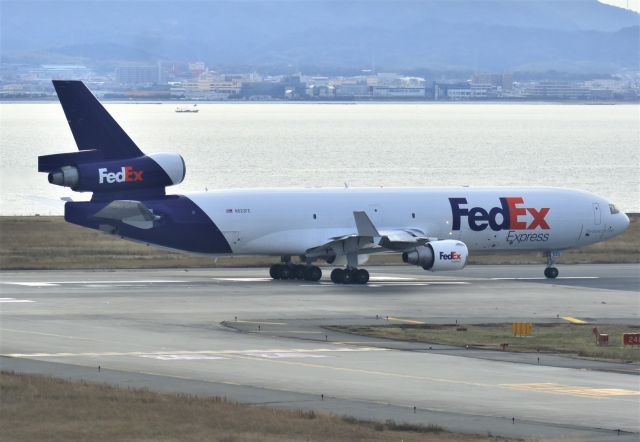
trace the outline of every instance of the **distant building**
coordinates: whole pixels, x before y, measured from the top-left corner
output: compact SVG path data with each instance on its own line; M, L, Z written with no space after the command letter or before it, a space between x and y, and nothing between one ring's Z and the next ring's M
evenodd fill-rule
M425 98L425 87L403 87L381 86L372 86L372 96L375 98Z
M206 65L204 62L198 61L200 62L196 62L188 63L188 69L191 74L196 77L200 75L206 71L207 69Z
M54 79L73 80L88 80L92 75L92 71L84 65L50 64L42 65L36 68L29 69L29 74L33 80L50 80Z
M367 98L371 96L371 88L364 82L359 82L357 83L344 83L335 85L335 96L345 98Z
M158 66L124 66L116 68L116 81L121 84L130 86L133 85L150 85L158 83L159 77L159 70Z
M524 92L525 97L533 99L564 100L587 99L592 98L589 89L578 85L562 81L547 81L543 82L540 82L526 88Z
M495 87L505 91L509 91L513 89L513 76L509 73L505 73L501 74L477 74L472 77L471 85L491 85Z
M228 81L225 77L214 72L204 72L195 80L181 82L178 86L182 91L184 96L188 98L203 99L210 99L214 100L225 99L239 94L242 85L241 81L234 79ZM178 90L174 88L174 91Z

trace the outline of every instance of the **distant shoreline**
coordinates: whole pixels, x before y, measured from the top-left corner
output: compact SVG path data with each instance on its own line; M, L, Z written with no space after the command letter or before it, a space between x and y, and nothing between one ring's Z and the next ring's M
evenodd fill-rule
M403 100L393 99L371 99L367 100L359 99L329 99L325 100L299 99L293 100L275 99L253 100L232 99L224 100L178 99L160 99L155 98L128 100L120 98L114 99L101 97L100 102L120 104L164 104L187 103L220 104L240 104L277 103L290 104L301 103L308 104L312 103L321 104L431 104L435 105L444 104L452 105L467 104L475 104L479 105L486 104L515 105L528 104L551 105L596 105L600 106L617 105L640 105L640 99L635 101L614 101L608 100L604 101L560 100L531 100L525 99L503 100L443 100L439 101L420 99L407 99ZM53 97L40 99L12 99L6 100L0 99L0 104L22 104L59 103L58 99Z
M254 256L226 257L218 258L169 252L155 247L133 242L65 222L62 216L0 216L0 270L108 269L178 268L245 267L266 267L278 261L277 257ZM557 262L560 266L568 264L640 263L640 214L630 213L631 224L625 233L611 240L583 248L564 252ZM469 265L536 264L544 267L546 259L535 252L530 253L478 255L470 254ZM400 257L395 255L373 255L369 261L369 265L402 265Z

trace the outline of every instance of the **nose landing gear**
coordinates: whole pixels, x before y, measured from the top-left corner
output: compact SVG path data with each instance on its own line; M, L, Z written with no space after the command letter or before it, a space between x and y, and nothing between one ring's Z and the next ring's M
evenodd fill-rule
M547 267L544 271L544 276L549 279L553 279L557 278L559 274L559 270L555 266L555 258L559 257L561 252L556 252L550 251L547 255Z
M559 270L555 267L546 267L544 273L545 277L551 279L556 279L559 274Z

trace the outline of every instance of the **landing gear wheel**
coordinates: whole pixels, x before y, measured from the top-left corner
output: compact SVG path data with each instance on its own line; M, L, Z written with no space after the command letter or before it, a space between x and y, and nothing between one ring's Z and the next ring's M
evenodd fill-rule
M347 270L344 271L343 280L342 282L345 284L349 284L354 282L354 273L356 273L352 270L347 269Z
M269 272L272 279L276 280L281 278L280 271L281 265L279 264L275 264L270 267L270 271Z
M343 283L344 281L344 277L345 271L342 269L337 268L339 269L334 269L331 273L330 278L331 276L331 281L335 283Z
M353 272L354 280L355 283L360 284L366 284L369 280L369 273L367 270L363 269L358 269Z
M553 279L557 278L559 274L559 270L557 268L553 267L547 267L544 272L545 277L549 279Z
M284 280L291 279L293 274L292 268L286 265L281 265L280 270L280 279Z
M302 280L306 279L305 276L306 266L302 265L295 265L293 268L293 273L296 279Z
M304 275L304 279L308 281L318 281L320 280L322 276L322 272L320 268L316 266L310 266L306 268L305 267Z

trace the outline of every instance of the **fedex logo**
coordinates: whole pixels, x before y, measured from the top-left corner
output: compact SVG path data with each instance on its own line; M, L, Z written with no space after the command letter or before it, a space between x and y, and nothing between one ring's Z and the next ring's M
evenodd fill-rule
M134 170L132 166L123 166L119 172L108 172L107 168L98 168L99 180L99 184L106 183L116 183L128 182L143 181L143 175L144 171L141 170L139 171Z
M454 251L451 251L453 252L446 254L448 253L440 252L439 255L439 259L442 260L446 260L457 261L461 259L462 255L461 254Z
M499 197L500 207L494 207L489 210L479 207L466 208L467 198L449 198L452 212L453 222L452 230L461 230L462 217L467 217L469 228L474 231L482 231L489 227L492 231L509 230L534 230L538 228L545 230L551 229L549 225L545 219L551 208L537 208L524 207L524 198L520 197ZM532 219L527 222L527 213Z

